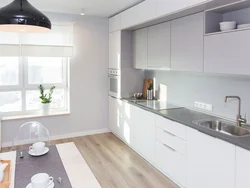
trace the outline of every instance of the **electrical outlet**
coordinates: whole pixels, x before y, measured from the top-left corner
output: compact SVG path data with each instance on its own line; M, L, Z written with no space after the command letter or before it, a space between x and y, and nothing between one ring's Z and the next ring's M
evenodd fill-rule
M213 109L213 108L212 104L208 104L200 102L195 102L194 105L197 109L198 108L205 110L212 111Z

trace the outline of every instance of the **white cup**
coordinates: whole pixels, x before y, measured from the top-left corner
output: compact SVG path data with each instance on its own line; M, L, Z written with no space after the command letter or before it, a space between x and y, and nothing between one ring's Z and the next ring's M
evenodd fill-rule
M30 145L29 150L34 150L32 151L36 154L42 154L45 150L45 143L43 142L38 142L34 143L31 147Z
M31 182L32 188L46 188L52 184L53 182L53 177L49 177L49 175L45 173L40 173L35 175L31 178Z

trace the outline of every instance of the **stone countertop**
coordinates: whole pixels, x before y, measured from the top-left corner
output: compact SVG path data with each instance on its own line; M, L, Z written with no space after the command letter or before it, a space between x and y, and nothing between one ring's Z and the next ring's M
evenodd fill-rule
M205 127L194 124L193 121L197 120L212 119L221 119L221 118L203 113L191 110L184 108L181 107L176 109L162 110L159 111L144 107L136 103L142 100L124 99L120 99L122 100L143 109L164 117L170 120L180 123L197 130L201 132L211 136L225 141L250 151L250 136L241 137L231 136L214 131Z

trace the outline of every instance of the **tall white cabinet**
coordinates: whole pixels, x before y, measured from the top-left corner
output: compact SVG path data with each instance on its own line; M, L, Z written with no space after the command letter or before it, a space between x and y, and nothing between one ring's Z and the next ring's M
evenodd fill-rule
M147 51L148 41L147 39L148 35L147 28L146 28L134 31L133 32L132 40L133 58L133 67L136 69L146 69L147 67Z
M149 27L148 30L148 68L170 68L170 41L171 43L170 36L171 36L170 31L170 22L166 22L164 23Z
M121 31L117 31L109 34L109 68L116 69L120 69L121 67Z
M203 13L200 13L188 16L178 19L172 21L171 24L171 69L180 71L184 71L203 72L203 60L204 38L203 39L204 32L204 24L203 26L204 20Z
M235 180L235 146L223 141L207 135L190 128L187 128L187 154L186 158L187 164L187 187L190 188L234 188Z

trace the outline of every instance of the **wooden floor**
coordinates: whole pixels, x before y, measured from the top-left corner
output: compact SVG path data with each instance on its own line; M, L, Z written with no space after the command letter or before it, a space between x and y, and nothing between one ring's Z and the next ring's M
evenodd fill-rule
M54 141L51 143L56 144L70 142L74 142L77 147L86 161L99 182L102 188L179 188L175 184L156 169L150 164L142 158L136 153L111 133L106 133L104 134L94 135L74 138ZM4 148L2 151L4 152L9 151L9 148Z

